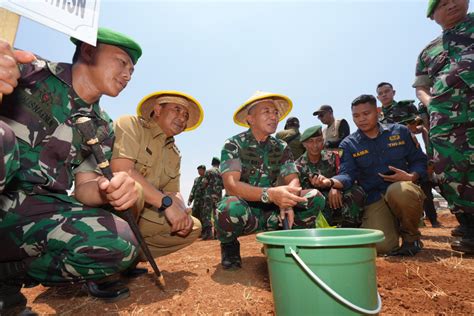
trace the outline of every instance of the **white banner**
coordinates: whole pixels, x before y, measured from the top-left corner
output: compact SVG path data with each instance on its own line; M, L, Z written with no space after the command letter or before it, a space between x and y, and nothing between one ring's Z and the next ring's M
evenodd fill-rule
M95 46L96 45L100 0L0 0L0 6L6 9L62 32Z

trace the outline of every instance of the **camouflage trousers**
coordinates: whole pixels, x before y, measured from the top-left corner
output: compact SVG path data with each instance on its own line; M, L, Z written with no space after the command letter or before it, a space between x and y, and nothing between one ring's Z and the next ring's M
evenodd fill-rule
M329 205L329 200L328 198L329 190L321 190L326 200L326 204L322 212L329 225L341 227L359 227L362 222L362 218L366 195L361 186L353 185L350 189L344 190L342 193L343 204L341 208L335 209L331 209Z
M201 215L200 219L202 224L203 230L208 227L212 227L212 221L218 205L219 199L217 196L205 196L203 201L203 205L201 211Z
M278 206L274 204L267 204L260 202L249 202L234 196L225 196L218 204L216 213L215 226L217 233L217 237L221 243L231 242L240 236L251 234L255 232L269 230L277 230L281 225L279 219L280 210ZM324 207L325 203L325 199L321 194L310 199L306 207L294 207L295 217L295 222L293 228L315 228L317 216Z
M463 212L474 214L474 113L473 109L474 103L474 92L468 89L452 89L447 92L432 99L429 106L430 118L430 155L434 164L434 179L439 185L444 197L448 201L449 207L454 213Z
M41 282L52 283L75 282L89 279L100 279L124 270L132 264L137 256L137 242L126 221L106 210L86 207L73 198L66 195L61 196L27 195L23 191L3 193L0 197L1 209L8 212L1 211L0 225L2 250L0 254L0 261L18 261L23 260L27 265L27 272L32 278Z
M194 199L192 209L192 216L196 218L201 220L201 211L203 207L203 200L199 198L200 199Z
M0 193L4 190L5 186L11 179L15 171L19 169L19 150L15 135L9 127L2 121L0 121L0 183Z

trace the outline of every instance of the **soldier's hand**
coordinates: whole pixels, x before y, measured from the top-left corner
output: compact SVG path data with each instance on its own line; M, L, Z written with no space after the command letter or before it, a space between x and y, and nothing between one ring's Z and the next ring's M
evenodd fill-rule
M300 197L299 195L301 191L301 187L285 186L280 186L276 187L272 187L268 189L268 194L270 201L274 203L282 209L284 209L295 206L298 202L305 202L308 200L304 197Z
M342 193L340 190L333 188L329 191L328 196L328 200L330 208L333 209L341 208L343 204Z
M98 178L98 184L99 188L103 193L108 202L113 206L115 210L119 211L123 211L128 209L134 206L137 201L140 197L140 192L136 188L135 184L135 180L129 175L125 172L116 172L110 181L103 177Z
M294 210L291 208L287 208L285 209L280 209L280 219L283 223L286 217L288 221L288 229L291 229L294 224Z
M379 173L378 174L379 176L383 178L384 181L390 182L407 181L411 181L414 179L414 175L403 170L396 168L392 166L388 166L389 169L395 173L391 175L386 175Z
M8 94L12 93L14 89L18 84L18 80L20 77L20 73L17 63L30 63L36 59L32 53L23 51L13 50L11 46L4 40L0 39L0 94Z
M330 180L324 176L320 174L313 176L310 181L313 186L317 188L322 188L329 187L331 184Z

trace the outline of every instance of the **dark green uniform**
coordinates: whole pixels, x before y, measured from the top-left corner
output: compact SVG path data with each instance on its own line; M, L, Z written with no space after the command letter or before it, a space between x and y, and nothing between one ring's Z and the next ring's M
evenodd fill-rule
M331 226L350 227L360 227L365 199L365 194L362 188L358 185L354 185L343 192L343 206L338 209L331 209L328 202L328 197L329 189L320 189L326 199L326 204L323 211L323 214L325 218ZM310 189L314 188L310 181L311 177L318 174L325 176L327 178L331 178L337 174L336 161L336 154L331 151L323 151L321 153L321 159L316 163L312 163L308 158L307 153L303 154L300 158L295 161L296 166L298 170L300 182L303 189Z
M205 193L204 187L202 184L204 177L205 176L200 176L195 178L188 201L188 205L189 204L193 201L192 212L192 216L193 216L201 220L201 211L203 207L204 199L204 191Z
M3 163L0 174L2 186L0 198L0 242L2 246L0 261L25 261L29 276L41 282L68 282L89 279L99 279L125 269L134 261L137 255L137 243L127 223L119 217L104 209L84 206L66 191L71 189L75 173L83 171L90 172L97 169L96 162L74 124L76 117L87 116L93 119L98 129L98 137L106 151L106 156L110 159L113 140L112 122L97 104L87 104L76 95L72 87L71 65L51 63L38 58L37 63L21 66L21 79L13 94L4 96L0 110L1 120L8 125L1 125L4 132L0 136L3 153Z
M297 170L292 157L291 151L286 143L270 136L263 142L258 142L249 129L225 141L221 154L221 173L236 171L241 173L240 181L259 187L275 187L278 177L285 177L291 174L296 174ZM250 202L235 196L226 195L218 205L215 224L219 240L223 243L231 242L240 236L250 234L257 231L278 229L279 225L278 217L280 213L279 207L273 203L267 204L260 202ZM317 216L324 207L325 201L323 195L318 195L308 201L308 205L295 210L295 228L314 228Z

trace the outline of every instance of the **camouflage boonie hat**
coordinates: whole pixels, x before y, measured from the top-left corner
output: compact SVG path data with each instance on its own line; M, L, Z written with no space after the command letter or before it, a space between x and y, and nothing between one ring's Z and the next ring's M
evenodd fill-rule
M440 0L429 0L427 12L427 17L430 17L432 15L436 8Z
M97 35L97 43L101 43L116 46L120 48L126 52L130 57L134 65L142 54L142 50L139 44L131 38L126 35L107 28L99 27ZM69 39L76 45L83 42L73 37Z
M249 126L246 120L247 115L249 110L261 102L265 101L269 101L273 103L280 114L279 121L281 121L289 114L291 110L293 105L291 100L287 96L279 94L269 92L261 91L256 91L248 100L237 109L233 116L234 122L238 125L249 128Z
M322 136L322 127L321 125L317 125L306 129L300 137L300 142L304 142L310 138L316 136Z
M204 115L203 109L198 101L192 96L182 92L170 90L165 90L152 93L144 97L139 103L137 107L137 115L141 117L147 121L151 118L155 104L175 103L183 106L187 108L189 113L189 117L185 131L189 131L197 128L202 122Z

